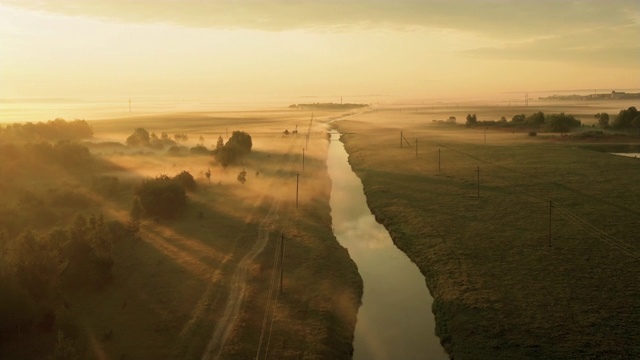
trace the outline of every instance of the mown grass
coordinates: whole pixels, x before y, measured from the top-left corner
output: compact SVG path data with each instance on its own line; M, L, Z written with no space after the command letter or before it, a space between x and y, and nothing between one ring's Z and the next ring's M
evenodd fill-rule
M587 358L628 359L640 357L640 290L632 284L640 283L640 251L631 250L621 251L607 238L593 236L581 220L600 229L626 246L640 249L636 228L640 223L640 191L636 185L640 172L638 160L580 149L575 144L528 138L526 134L490 132L485 146L483 130L437 127L395 113L389 123L381 113L360 115L338 123L353 168L362 180L369 205L377 219L388 229L394 241L421 269L433 296L438 335L447 352L455 359L554 359ZM549 201L580 220L569 221L556 207L552 217L552 246L548 247ZM401 130L411 143L418 137L419 147L417 159L414 148L400 147L399 134ZM477 166L480 170L480 197L477 197ZM438 173L438 148L441 156L441 169Z

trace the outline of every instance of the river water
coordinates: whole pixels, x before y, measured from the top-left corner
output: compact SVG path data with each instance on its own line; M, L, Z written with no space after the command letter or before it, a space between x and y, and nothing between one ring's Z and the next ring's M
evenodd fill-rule
M339 134L333 132L330 143L327 164L332 183L330 203L333 231L340 244L348 249L350 255L356 264L364 284L364 292L355 330L353 359L360 360L391 359L448 359L435 334L435 322L431 308L433 300L426 286L424 277L408 257L395 246L385 228L376 222L367 205L361 181L351 169L344 146L339 140Z

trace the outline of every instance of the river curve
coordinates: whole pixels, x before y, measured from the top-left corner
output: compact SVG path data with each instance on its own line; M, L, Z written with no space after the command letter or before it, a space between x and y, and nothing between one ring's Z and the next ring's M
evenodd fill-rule
M352 170L348 161L348 155L339 139L339 133L332 132L330 141L327 164L332 186L330 202L333 232L340 244L348 249L349 254L356 264L364 285L362 301L358 314L354 337L354 359L359 360L392 359L427 359L431 360L448 359L435 333L435 320L431 309L433 300L426 286L424 277L414 263L394 245L386 229L380 224L376 222L367 205L361 181Z

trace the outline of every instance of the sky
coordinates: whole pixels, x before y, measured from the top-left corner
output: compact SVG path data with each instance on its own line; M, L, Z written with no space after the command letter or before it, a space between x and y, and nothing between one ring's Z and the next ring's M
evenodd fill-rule
M303 0L75 0L0 0L0 99L33 98L76 98L81 99L149 97L193 99L227 98L330 97L343 96L352 99L467 97L501 93L563 89L640 89L640 0L555 0L450 0L446 1L388 0L313 1Z

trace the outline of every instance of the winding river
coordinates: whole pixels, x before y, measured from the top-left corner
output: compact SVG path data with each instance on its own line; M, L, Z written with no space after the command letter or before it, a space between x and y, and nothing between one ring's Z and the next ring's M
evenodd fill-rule
M340 244L348 249L350 255L356 264L363 280L364 288L362 301L355 330L353 358L357 360L396 359L448 359L435 334L435 322L431 308L433 300L426 286L424 277L407 256L394 245L386 229L376 222L367 205L361 181L352 170L348 161L348 155L339 139L339 134L334 132L331 136L327 164L332 183L331 197L330 201L333 231Z

